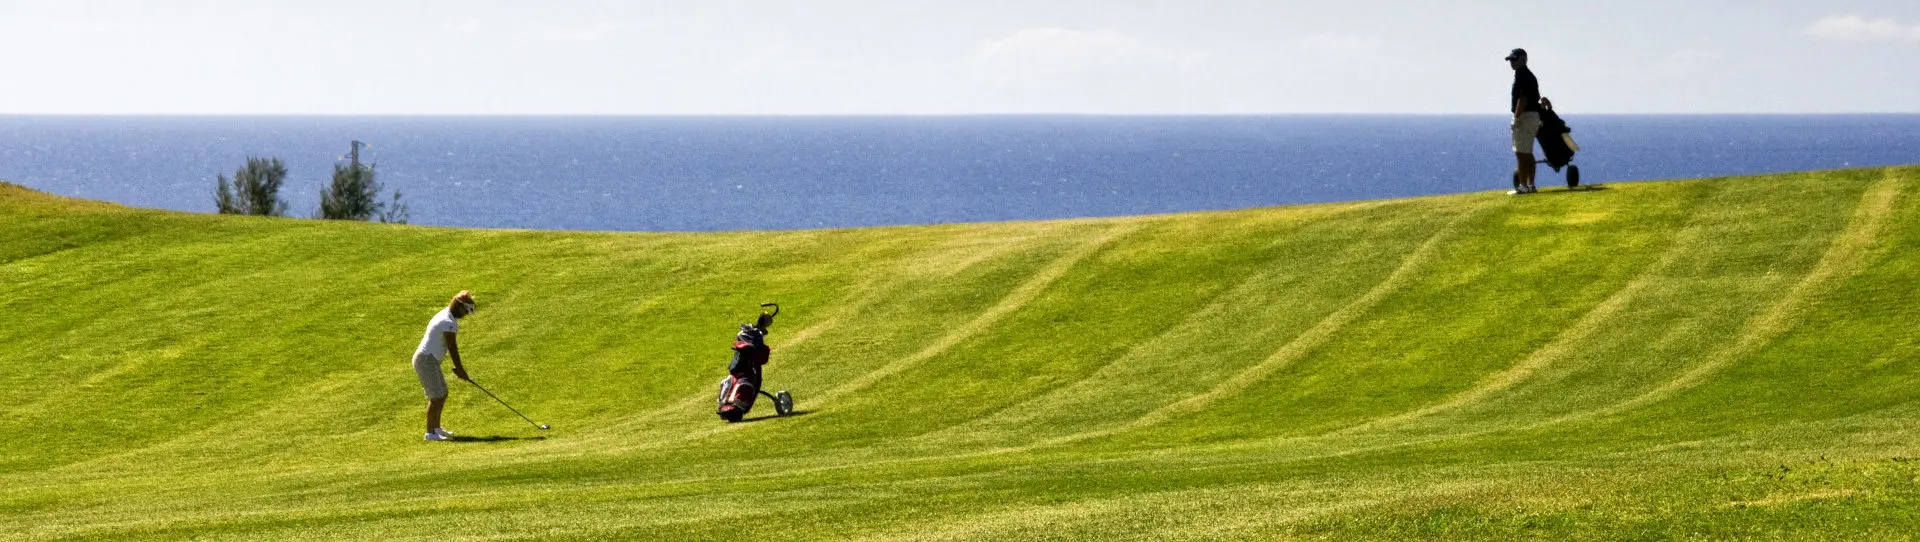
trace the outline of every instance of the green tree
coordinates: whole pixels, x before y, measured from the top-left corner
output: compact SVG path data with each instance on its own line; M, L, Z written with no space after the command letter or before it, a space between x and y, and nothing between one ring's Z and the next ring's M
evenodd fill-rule
M234 178L230 181L223 175L217 176L218 182L215 198L218 211L223 214L237 214L263 216L285 216L287 204L278 198L278 193L288 172L279 158L267 158L249 157L245 165L235 171Z
M382 203L377 200L381 186L376 179L374 166L360 163L360 151L368 145L356 140L351 142L350 152L342 158L350 158L348 165L335 165L331 185L320 193L320 209L316 216L323 219L368 221L377 218L384 223L406 223L409 214L405 205L400 202L401 195L396 189L393 193L391 202Z
M228 181L224 175L217 175L218 184L215 196L216 200L217 212L221 214L246 214L243 210Z
M324 219L368 221L381 213L383 204L376 199L381 187L375 179L375 172L372 166L356 164L346 165L335 164L333 171L332 180L328 189L321 191L319 217Z
M410 214L406 205L400 201L402 196L398 190L393 190L391 201L384 205L385 209L379 216L379 221L383 223L389 223L406 224L410 218Z

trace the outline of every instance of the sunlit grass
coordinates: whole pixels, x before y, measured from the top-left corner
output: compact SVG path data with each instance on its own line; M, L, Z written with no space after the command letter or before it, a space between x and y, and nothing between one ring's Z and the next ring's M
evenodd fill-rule
M1620 185L1518 198L1488 194L1127 218L781 232L642 234L475 230L183 214L66 199L0 186L0 538L670 538L1072 539L1413 538L1862 538L1906 536L1920 526L1920 431L1920 295L1920 210L1914 198L1920 167ZM553 430L541 432L457 381L446 425L474 441L423 443L422 398L406 361L428 318L458 289L474 290L482 310L462 325L461 345L475 378ZM750 320L763 300L787 307L773 329L769 387L794 390L800 415L726 426L710 410L735 323Z

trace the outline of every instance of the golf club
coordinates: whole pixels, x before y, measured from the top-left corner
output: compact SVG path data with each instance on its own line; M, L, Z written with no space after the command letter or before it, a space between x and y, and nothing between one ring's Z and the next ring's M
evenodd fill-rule
M472 380L469 379L465 380L481 391L494 399L501 404L533 425L540 430L547 430L551 427L546 424L540 424L529 418L506 402Z

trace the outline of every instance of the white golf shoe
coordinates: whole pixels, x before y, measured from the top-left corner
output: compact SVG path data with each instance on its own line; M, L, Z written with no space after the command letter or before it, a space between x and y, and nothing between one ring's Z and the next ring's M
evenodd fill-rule
M452 437L443 435L437 432L430 432L424 434L424 441L450 441Z
M438 427L434 429L434 433L440 436L450 439L456 435L454 433L448 430L443 427Z

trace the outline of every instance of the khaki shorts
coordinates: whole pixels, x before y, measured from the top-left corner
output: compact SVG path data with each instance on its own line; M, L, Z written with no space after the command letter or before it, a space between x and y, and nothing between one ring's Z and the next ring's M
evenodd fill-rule
M441 369L441 361L429 355L421 354L414 357L412 364L427 399L445 399L448 394L448 387Z
M1536 136L1543 123L1538 112L1526 112L1518 117L1514 118L1510 125L1512 134L1513 144L1512 149L1515 154L1533 154Z

